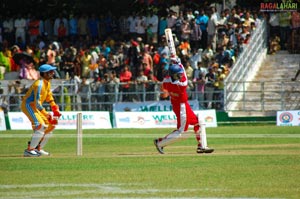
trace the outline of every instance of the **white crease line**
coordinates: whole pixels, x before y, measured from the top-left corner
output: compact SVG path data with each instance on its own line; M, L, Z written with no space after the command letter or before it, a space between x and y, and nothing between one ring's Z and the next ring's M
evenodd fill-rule
M134 199L139 195L143 195L139 198L152 199L162 199L162 197L148 197L144 195L147 194L173 193L195 192L199 192L199 189L141 189L138 187L146 185L138 184L124 184L120 183L96 184L79 184L67 183L65 184L51 184L11 185L0 185L0 190L6 190L5 195L0 196L0 198L11 199L9 198L18 199L24 199L36 197L40 197L42 193L42 195L47 195L47 197L58 198L74 196L73 198L79 198L75 195L92 194L135 194L135 197L131 197ZM231 190L220 189L214 188L215 189L205 188L201 188L202 191L219 192L227 192ZM246 197L222 198L210 197L202 199L259 199L264 199L262 198L250 198ZM199 197L171 197L177 199L195 199ZM107 198L114 199L115 197L104 196ZM129 197L120 197L124 199L129 199ZM94 197L85 197L88 199L92 199ZM79 188L84 188L84 190L77 190ZM31 189L29 190L20 190L18 189ZM73 191L74 187L78 188ZM52 190L57 188L59 190ZM163 197L166 198L172 198L170 197ZM43 189L47 187L47 190ZM70 187L72 190L68 190ZM19 191L15 191L16 188ZM80 197L80 199L85 199L81 197ZM278 198L272 198L275 199L280 199ZM53 188L49 190L49 188Z
M166 193L173 193L178 192L176 193L189 192L196 192L200 190L196 189L140 189L141 184L137 185L125 184L83 184L75 184L69 183L67 184L42 184L20 185L0 185L0 190L11 190L11 192L8 192L7 195L13 198L20 197L24 198L26 195L30 195L32 197L37 197L41 195L41 190L45 195L45 191L48 197L63 196L79 195L86 194L128 194L133 194L133 193L137 195L141 194ZM224 192L224 189L212 189L204 188L203 190L215 192ZM19 190L16 193L14 189L30 189L30 191L26 190ZM50 189L47 193L44 188ZM79 188L84 188L84 190L77 190ZM78 188L75 191L74 188L74 187ZM56 188L60 190L52 190ZM73 190L67 190L71 188Z
M300 134L207 134L207 137L212 138L300 138ZM163 135L155 134L87 134L83 133L83 137L86 138L155 138ZM31 134L1 134L0 132L0 138L26 138L31 137ZM63 134L59 133L55 134L55 131L53 135L53 136L59 138L77 138L77 134Z

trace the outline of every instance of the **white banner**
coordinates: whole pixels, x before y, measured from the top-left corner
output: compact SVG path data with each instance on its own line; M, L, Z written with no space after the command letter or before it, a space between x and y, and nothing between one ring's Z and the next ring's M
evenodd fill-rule
M10 126L12 130L27 130L32 129L31 123L30 121L23 112L8 112L8 117Z
M167 111L169 112L115 112L115 120L116 128L176 128L176 126L177 122L175 114L171 111ZM199 111L194 112L200 116L198 117L206 123L206 127L217 127L217 123L216 114L215 110L203 110Z
M109 112L84 112L83 110L82 115L82 129L108 129L112 128L110 120L110 117ZM8 112L9 122L12 130L27 130L32 129L31 124L31 123L24 113L20 112ZM56 127L56 129L76 129L76 125L77 113L80 113L78 112L62 112L61 111L62 115L60 118Z
M292 110L290 111L277 111L277 126L300 126L300 110Z
M169 100L165 101L161 101L137 102L127 102L117 103L113 104L113 111L116 112L130 111L133 112L153 112L168 111L172 111L172 106ZM199 108L199 104L197 100L192 100L188 102L193 110L198 110Z
M0 109L0 131L5 131L6 129L5 116L3 110Z

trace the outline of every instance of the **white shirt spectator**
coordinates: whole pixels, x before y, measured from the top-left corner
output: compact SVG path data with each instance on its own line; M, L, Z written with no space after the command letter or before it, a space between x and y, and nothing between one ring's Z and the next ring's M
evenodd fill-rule
M145 33L146 23L146 17L142 16L139 16L136 21L136 32L139 34L143 34Z
M277 13L271 13L270 16L269 22L271 26L276 27L274 26L279 26L279 17Z
M129 16L127 20L127 21L129 25L129 33L136 33L136 17L134 16Z
M11 19L7 19L3 21L3 32L8 33L12 32L14 28L14 22L12 18Z
M218 20L218 16L216 12L212 14L208 22L208 28L207 26L208 35L213 35L217 33Z
M204 49L198 49L197 52L196 52L191 56L190 61L191 65L193 69L197 69L198 67L198 62L202 62L202 56L201 58L203 50Z
M150 25L152 33L157 33L158 31L158 16L153 14L152 16L148 16L146 20L147 22L147 26L148 26Z
M176 13L173 12L170 16L167 17L167 27L172 29L173 31L175 28L175 26L177 19Z
M24 18L20 17L18 17L14 22L14 27L16 28L16 32L14 33L16 33L15 37L16 35L16 41L18 37L21 37L23 42L27 41L26 40L25 36L26 20Z

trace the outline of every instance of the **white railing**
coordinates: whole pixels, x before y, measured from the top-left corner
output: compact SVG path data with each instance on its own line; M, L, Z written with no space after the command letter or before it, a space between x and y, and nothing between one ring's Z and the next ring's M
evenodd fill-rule
M233 109L238 105L236 101L242 98L242 93L237 91L247 89L247 87L242 88L246 84L238 84L237 82L251 81L255 75L259 68L267 53L267 26L265 21L262 22L257 28L251 36L249 44L245 46L242 52L239 56L235 64L233 65L229 75L228 76L225 81L224 94L224 102L225 110L229 111Z
M226 110L232 112L253 112L260 113L268 112L275 116L277 110L298 110L300 107L300 81L294 81L296 82L280 80L282 81L275 80L277 81L267 81L263 82L257 81L250 81L228 82L229 84L236 85L237 89L231 90L229 88L228 92L236 96L242 96L239 98L231 99L231 103L239 104L234 109ZM90 89L87 94L87 100L82 100L79 94L72 92L66 92L66 89L73 90L74 84L66 84L64 81L59 84L56 82L52 85L54 89L55 87L54 94L56 101L60 106L61 110L66 111L79 111L83 110L92 111L113 111L113 103L124 102L122 97L125 93L121 92L120 85L115 85L116 88L110 92L106 91L102 93L94 92ZM160 93L158 89L160 84L158 83L154 91L149 91L145 90L138 92L135 88L135 84L131 84L131 88L127 94L130 102L135 102L135 100L146 101L158 101ZM20 107L21 99L24 94L17 94L12 91L4 95L0 93L0 106L2 106L3 99L6 100L6 105L9 111L20 111ZM198 95L197 91L189 91L189 96L191 96L191 100L198 100L200 109L206 109L205 106L200 106L211 102L216 105L222 105L223 103L222 98L215 99L211 101L197 99ZM223 109L215 108L219 111L223 111ZM220 94L216 92L213 94L217 95ZM7 89L9 88L1 87ZM138 98L137 96L142 96Z

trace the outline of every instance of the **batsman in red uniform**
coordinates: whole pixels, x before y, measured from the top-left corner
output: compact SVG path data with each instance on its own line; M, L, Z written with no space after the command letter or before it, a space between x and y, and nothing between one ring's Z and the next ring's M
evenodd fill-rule
M194 134L195 132L197 143L198 141L197 153L211 153L215 150L209 148L206 146L202 147L201 140L201 130L198 118L191 108L188 102L188 98L186 90L188 83L186 74L183 65L177 62L169 65L169 74L164 78L163 83L163 88L167 90L171 98L171 103L175 114L177 118L177 129L167 135L163 138L159 138L154 140L154 144L156 147L159 153L164 154L164 147L180 140L187 137L188 133L188 129L189 125L194 125Z

